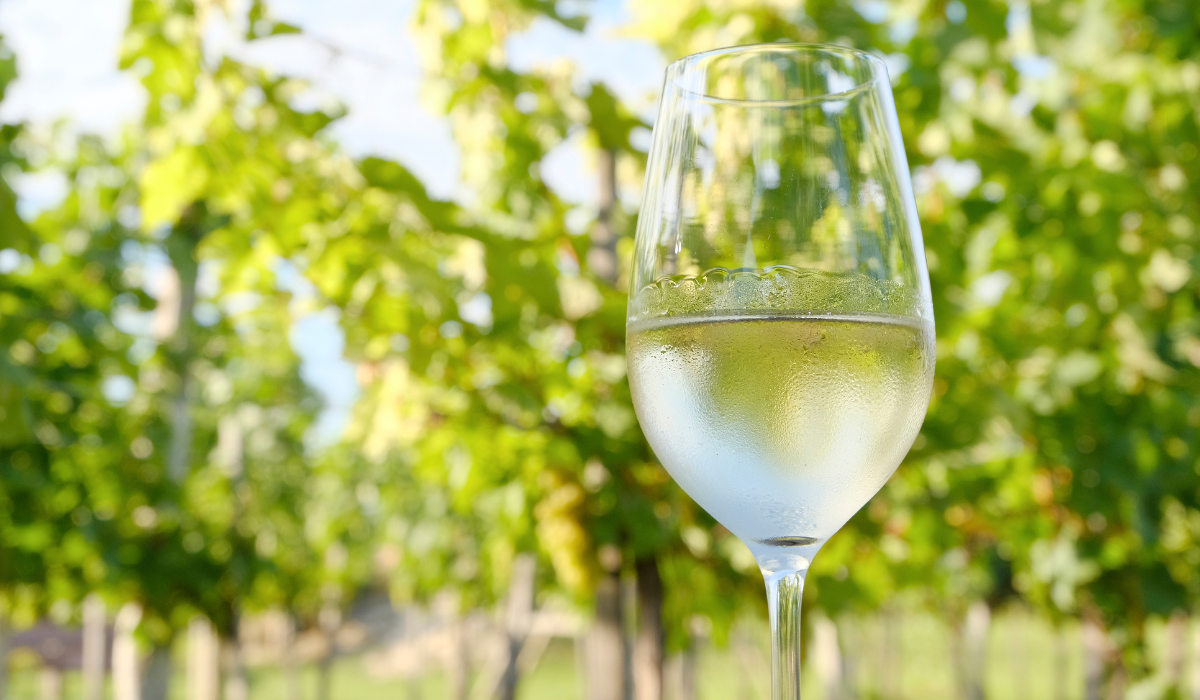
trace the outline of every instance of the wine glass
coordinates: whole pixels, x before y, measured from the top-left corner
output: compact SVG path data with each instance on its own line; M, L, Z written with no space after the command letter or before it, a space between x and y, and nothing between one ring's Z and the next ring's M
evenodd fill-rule
M922 423L930 396L935 357L933 315L921 234L885 63L867 53L839 46L776 43L718 49L683 58L668 67L650 154L644 198L638 222L627 328L629 376L638 421L657 456L683 490L752 549L766 582L772 637L773 700L799 698L801 598L806 571L821 546L882 487L908 451Z

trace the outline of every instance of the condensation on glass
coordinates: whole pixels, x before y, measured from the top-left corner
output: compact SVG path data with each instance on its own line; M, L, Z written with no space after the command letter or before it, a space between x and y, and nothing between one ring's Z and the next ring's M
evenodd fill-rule
M677 281L719 271L767 271L777 266L830 273L854 273L910 290L912 299L929 300L922 241L885 63L867 53L836 46L772 44L716 50L681 59L668 68L659 110L639 224L631 295L668 277ZM931 314L927 301L908 311L925 317Z

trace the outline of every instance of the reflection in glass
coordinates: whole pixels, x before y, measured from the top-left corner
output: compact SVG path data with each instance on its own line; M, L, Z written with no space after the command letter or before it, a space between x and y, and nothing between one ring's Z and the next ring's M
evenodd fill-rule
M805 573L818 550L886 481L912 445L927 408L934 363L933 319L920 232L886 69L877 58L843 47L774 44L718 50L685 58L669 66L651 151L644 202L639 219L627 335L631 387L641 426L658 457L686 492L753 550L767 583L773 634L773 696L779 700L799 697L799 614Z

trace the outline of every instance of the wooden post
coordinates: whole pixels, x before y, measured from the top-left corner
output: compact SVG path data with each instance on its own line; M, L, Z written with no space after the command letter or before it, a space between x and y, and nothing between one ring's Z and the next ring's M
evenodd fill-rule
M1125 700L1125 693L1128 682L1128 671L1123 661L1118 654L1110 677L1106 695L1107 700Z
M745 698L768 698L771 693L771 671L770 660L763 655L750 639L745 629L740 626L735 628L732 640L732 645L741 663L743 672L742 676L751 692L744 692Z
M625 700L625 652L624 648L622 590L620 576L621 560L620 551L610 545L601 549L601 564L605 571L595 590L595 617L592 627L587 634L585 645L585 700Z
M322 608L318 616L318 622L327 642L327 649L318 666L318 677L317 700L331 700L332 667L336 650L336 635L342 623L342 616L340 608L335 602L329 601Z
M703 626L708 622L707 618L692 617L689 631L691 635L690 643L683 653L683 662L680 666L679 691L679 700L697 700L700 696L700 654L708 637L710 630Z
M104 696L106 648L106 629L107 615L106 604L98 594L93 593L85 598L82 607L82 661L81 676L83 700L103 700Z
M901 664L899 656L901 650L897 639L898 613L893 609L886 607L880 615L881 626L880 633L880 696L885 700L898 700L900 693L900 676ZM968 700L982 700L982 697L977 698L972 697Z
M536 560L531 554L523 554L518 556L514 562L505 615L505 632L507 648L507 657L497 696L502 700L515 700L520 671L518 661L532 622L535 593Z
M825 700L840 700L842 693L842 665L837 626L824 615L815 618L813 625L813 655L814 665L821 682Z
M683 651L681 660L680 683L680 700L697 700L697 650L694 645L697 640L693 639L691 645Z
M142 615L141 607L134 603L127 603L121 608L116 617L114 625L114 636L112 656L113 700L141 700L142 696L137 644L134 636Z
M1099 623L1089 617L1085 617L1082 630L1083 639L1085 688L1084 700L1102 700L1107 642L1104 632Z
M622 622L622 646L624 653L623 662L624 676L622 694L626 700L635 700L634 675L634 654L638 629L637 610L638 593L636 576L631 577L622 574L621 579Z
M735 700L757 700L757 695L755 691L752 678L744 671L738 674L737 679L737 687Z
M447 678L448 692L446 697L450 700L467 700L469 693L469 662L466 629L461 613L461 598L456 591L448 589L438 595L433 602L433 607L438 626L445 636L445 643L442 649L442 658Z
M1165 668L1168 679L1168 687L1176 689L1181 697L1185 691L1184 669L1188 642L1187 636L1188 626L1188 617L1181 611L1176 611L1169 619L1167 630Z
M286 634L284 666L284 700L302 700L302 694L299 675L299 665L296 653L297 626L295 617L289 612L286 617Z
M573 646L575 669L575 674L580 688L579 697L588 698L588 682L589 678L588 665L588 652L587 648L588 632L581 632L574 637Z
M0 700L5 700L8 696L7 692L8 680L8 635L7 618L3 609L0 609Z
M1030 698L1034 693L1029 670L1029 618L1027 614L1017 614L1009 617L1009 633L1008 646L1011 663L1011 668L1009 672L1013 674L1013 684L1017 698Z
M1192 700L1200 700L1200 624L1197 620L1193 619L1191 623L1191 640L1189 654L1189 685L1190 685L1188 697Z
M665 638L662 622L663 587L657 561L654 556L641 557L635 562L637 593L638 632L634 647L633 672L635 700L663 700L663 665Z
M451 644L448 673L449 679L449 700L468 700L469 690L469 673L468 644L465 618L458 614L451 624Z
M226 670L223 696L222 700L248 700L249 692L247 675L246 675L239 632L240 628L240 617L235 616L233 624L233 631L222 653L224 664Z
M969 607L964 624L963 637L963 666L964 694L965 700L985 700L985 678L988 635L990 627L990 609L985 602L979 601Z
M856 619L848 615L843 615L834 623L837 634L840 665L838 673L840 680L840 691L843 697L849 700L855 700L860 697L859 689L858 670L859 655L863 652L861 629Z
M39 700L62 700L62 672L59 668L49 665L43 665L39 672Z
M1069 641L1063 629L1056 627L1054 637L1054 668L1053 672L1054 684L1054 700L1068 700L1069 694L1069 684L1067 671L1069 660L1070 650Z
M171 650L168 645L155 645L147 662L141 686L143 700L167 700L172 667Z
M186 679L187 683L187 700L219 700L219 644L210 622L202 616L195 616L188 624Z

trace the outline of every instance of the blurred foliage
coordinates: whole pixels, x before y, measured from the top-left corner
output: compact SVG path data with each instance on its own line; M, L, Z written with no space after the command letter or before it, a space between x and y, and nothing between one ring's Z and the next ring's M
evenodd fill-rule
M646 157L638 148L643 113L564 61L521 72L510 67L505 48L536 21L580 31L588 19L546 2L422 0L414 28L427 72L426 96L448 116L462 154L463 200L437 201L403 165L380 158L349 160L325 134L341 112L301 108L305 85L205 51L204 28L220 16L254 42L297 31L256 1L244 17L216 2L134 0L121 63L147 88L145 117L119 140L63 139L10 125L0 133L0 603L23 623L96 589L147 608L146 635L160 643L197 611L228 632L242 610L282 604L311 622L322 607L348 605L365 587L385 586L400 600L457 590L465 605L489 605L504 595L515 555L538 552L542 593L586 603L606 552L657 560L668 591L664 614L675 645L686 644L689 617L707 615L719 639L738 615L762 608L761 584L748 551L676 488L645 446L629 403L623 348L628 249ZM810 575L809 601L832 613L907 601L959 616L972 601L1021 602L1054 619L1081 616L1103 621L1126 648L1125 662L1138 677L1145 620L1195 606L1200 588L1200 349L1195 240L1200 210L1200 13L1186 0L959 2L643 0L628 31L656 42L670 58L716 46L787 39L857 45L887 58L919 202L935 296L939 357L934 402L911 456L882 493L823 549ZM335 309L365 393L344 436L333 447L305 442L320 402L299 378L299 362L287 338L300 316ZM571 138L597 159L614 158L618 200L611 216L562 200L541 176L545 158ZM8 181L41 170L62 172L71 187L61 207L22 222ZM591 265L605 225L618 232L616 276ZM0 62L0 86L16 74L11 57Z
M1144 619L1194 606L1200 419L1194 235L1200 167L1197 162L1200 18L1190 2L1033 3L769 3L638 3L638 27L674 56L712 46L784 39L849 43L886 55L914 174L935 296L939 355L934 401L914 451L888 487L820 554L810 579L821 606L878 605L901 589L952 610L973 598L1020 599L1051 616L1084 615L1107 622L1127 649L1126 661L1137 676Z
M26 227L5 227L5 255L20 255L3 288L5 345L3 461L4 534L0 539L0 557L13 562L0 568L0 595L15 616L26 621L95 590L144 605L146 635L161 644L198 611L228 631L242 607L284 603L303 611L314 587L312 538L296 515L308 493L308 466L302 440L320 403L299 378L297 359L286 342L293 320L287 292L276 280L280 250L303 239L298 229L321 217L318 198L296 197L281 205L291 188L325 191L337 164L314 137L333 117L290 109L284 98L298 87L229 61L206 62L200 48L205 6L134 2L122 63L140 76L150 96L144 120L115 144L84 136L63 154L54 137L21 136L12 152L63 174L71 187L63 204Z

